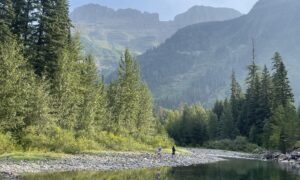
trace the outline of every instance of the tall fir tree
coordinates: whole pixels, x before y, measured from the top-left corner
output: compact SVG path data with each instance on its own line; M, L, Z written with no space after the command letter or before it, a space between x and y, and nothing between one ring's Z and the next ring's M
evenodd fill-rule
M269 128L268 140L267 142L268 148L276 149L280 149L283 153L292 149L295 143L299 137L299 123L297 119L297 115L295 109L291 103L290 103L285 106L281 105L276 108L273 113L267 125Z
M140 88L139 105L139 110L137 120L137 131L143 134L150 135L150 134L155 135L155 130L154 132L156 121L154 117L154 110L152 97L151 93L146 84L142 84Z
M38 23L40 17L41 7L41 0L14 0L13 5L15 17L12 24L12 31L16 36L21 43L23 43L24 49L24 54L32 63L34 56L34 52L35 48L34 48L37 41L37 32L39 24Z
M227 101L229 100L225 100L224 105L224 110L221 116L220 122L221 124L221 132L220 132L222 140L223 139L227 139L225 138L234 139L238 134L238 130L234 122L234 118L233 117L231 104Z
M69 18L69 6L67 0L42 0L41 3L41 16L39 20L38 34L38 38L36 46L36 51L37 53L33 63L36 73L40 76L44 74L50 78L48 79L54 79L54 75L58 69L58 62L59 56L64 47L70 42L70 34L71 22Z
M58 123L61 128L70 130L74 130L79 115L80 109L79 105L82 101L82 94L80 94L82 86L80 80L81 80L80 73L80 61L82 61L82 58L80 54L80 44L78 39L74 38L69 45L66 45L64 49L60 53L57 60L57 71L53 74L54 78L51 82L51 93L53 97L53 101L52 105L56 111L55 113L58 120Z
M98 129L99 131L97 120L97 116L101 115L96 113L101 109L97 108L104 108L97 105L101 99L99 98L104 98L102 88L102 83L99 78L97 68L93 58L89 55L80 65L81 72L80 74L81 78L80 83L81 88L80 89L81 98L79 106L80 110L79 115L76 122L75 129L78 135L84 134L88 135L93 133ZM104 113L104 111L101 112Z
M137 129L136 130L136 126L139 108L139 100L140 96L139 92L141 85L138 67L136 61L132 57L128 49L126 49L124 55L124 59L122 56L118 71L118 78L116 82L111 85L110 90L110 102L113 120L117 128L116 131L123 133L135 133Z
M289 102L294 102L294 96L291 89L290 84L285 66L282 60L282 58L278 52L277 51L274 55L273 60L273 68L274 72L272 77L273 85L273 107L274 109L281 105L285 106L288 105Z
M236 79L235 74L233 71L231 78L231 93L230 102L232 110L232 112L234 123L237 127L238 126L240 125L239 121L239 117L241 113L244 99L244 95L243 95L241 86L239 84Z
M245 98L245 103L244 101L243 110L240 119L240 125L242 124L244 125L240 127L240 131L243 136L248 136L248 138L250 134L250 130L255 127L255 123L257 119L257 108L259 107L258 103L259 99L260 79L258 72L258 67L254 61L253 61L251 65L248 66L248 71L249 71L247 79L246 78L247 88Z
M0 42L10 41L12 37L11 29L13 20L14 18L14 12L12 2L11 0L4 0L0 2Z
M29 123L30 119L25 119L29 117L30 109L29 105L30 94L33 94L34 78L33 73L31 73L26 61L23 57L21 52L21 48L17 44L17 42L13 40L5 44L0 44L0 80L1 84L0 95L0 132L10 132L18 141L22 135L23 130Z
M216 114L212 112L209 113L208 126L208 131L209 139L212 140L216 139L220 137L219 124L218 118Z

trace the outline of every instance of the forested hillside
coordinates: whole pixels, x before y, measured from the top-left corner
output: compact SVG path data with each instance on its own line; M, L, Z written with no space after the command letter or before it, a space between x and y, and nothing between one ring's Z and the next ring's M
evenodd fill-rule
M117 61L125 48L129 48L133 51L134 55L139 55L143 53L147 50L157 46L163 42L172 35L179 29L185 26L201 22L216 21L226 20L235 18L241 15L238 11L227 8L217 8L200 6L196 6L190 9L186 12L175 17L175 21L160 21L159 16L157 13L140 12L139 10L131 9L122 9L116 10L96 4L88 4L74 10L71 14L71 18L77 31L81 32L81 38L85 51L94 55L102 74L106 76L115 71L117 66Z
M138 58L141 64L141 70L143 77L146 81L151 89L158 104L165 107L176 107L181 103L200 103L206 106L212 106L214 102L217 98L222 98L229 94L228 88L229 84L227 80L234 68L239 81L243 80L246 77L245 68L251 61L252 39L255 45L257 64L261 65L266 64L270 66L271 62L270 58L275 51L279 51L285 58L287 68L290 72L289 76L291 81L291 85L294 89L296 102L300 101L300 90L298 85L300 76L299 70L300 66L299 62L300 56L299 46L300 38L300 16L299 12L300 6L300 1L296 0L260 0L248 14L235 19L222 22L216 22L202 23L189 26L180 30L163 44L158 47L148 51Z
M160 114L161 120L165 125L171 137L175 139L178 144L183 145L203 145L210 148L227 149L241 151L254 151L259 149L257 145L270 149L279 149L284 153L300 147L300 109L297 110L293 104L294 100L294 96L290 84L287 71L283 60L279 53L275 53L272 59L272 67L270 72L266 66L262 67L257 65L254 60L248 67L248 75L244 84L246 84L246 90L242 91L242 86L237 82L235 73L233 72L231 78L231 96L223 101L217 100L212 109L208 110L198 105L186 106L179 110L161 110ZM249 141L254 144L248 144Z
M148 149L153 147L169 145L171 141L167 137L159 122L154 118L151 94L145 84L141 81L137 62L133 59L128 50L124 53L120 62L117 80L106 86L99 76L93 57L83 55L79 36L71 34L71 21L69 17L68 0L16 1L6 0L0 2L0 145L0 153L9 152L16 150L36 150L72 153L85 151L109 149L120 150L135 150Z

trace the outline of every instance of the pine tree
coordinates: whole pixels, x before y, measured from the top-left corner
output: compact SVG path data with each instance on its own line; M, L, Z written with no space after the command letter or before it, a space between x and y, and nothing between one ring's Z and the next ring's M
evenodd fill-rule
M210 112L209 115L208 127L208 131L209 139L212 140L217 139L220 135L218 124L219 122L218 123L218 118L216 114L212 112Z
M124 58L121 58L121 60L118 71L118 77L117 81L112 84L110 88L110 93L109 97L110 101L110 108L112 112L112 116L114 124L117 128L116 131L123 133L136 133L136 125L138 121L139 105L141 83L140 78L138 66L136 62L132 57L128 49L126 49L124 54Z
M156 124L153 111L154 110L152 97L151 93L146 85L145 84L141 86L139 100L139 110L137 120L137 128L138 132L145 134L154 134L154 125Z
M220 120L221 124L221 138L223 139L230 138L228 139L233 139L238 135L238 131L233 118L232 111L230 103L226 100L225 99L224 106L224 110Z
M12 28L12 24L15 17L13 6L12 0L2 0L0 3L0 22L5 24L7 27L11 29Z
M241 113L242 109L242 107L244 99L241 87L237 81L236 80L235 74L233 71L231 78L231 93L230 102L232 110L232 113L235 125L239 125L239 117Z
M292 92L292 90L289 83L290 83L288 78L287 71L280 55L278 52L276 52L273 58L273 70L276 72L274 72L272 77L273 85L273 108L276 108L281 105L285 106L290 102L294 102L294 96Z
M260 106L262 110L261 114L263 115L260 118L265 120L270 118L271 114L272 102L272 79L270 74L266 66L265 66L262 73L261 85L260 92Z
M276 108L268 122L268 126L270 130L268 138L268 143L267 141L268 147L275 149L279 149L283 152L286 152L287 150L291 150L298 137L299 131L299 124L298 122L295 108L289 103L285 107L281 105Z
M37 42L37 36L38 22L40 17L41 5L41 1L39 0L14 0L13 5L15 17L12 24L12 31L24 46L24 53L29 60L32 61L35 53L34 52L35 43Z
M218 120L220 120L220 118L223 112L224 108L223 102L218 100L215 102L212 112L213 111L217 116Z
M75 37L72 41L69 46L66 46L64 50L61 51L59 56L57 60L57 70L54 75L54 78L51 83L51 94L54 98L53 99L52 105L56 111L55 113L58 120L58 123L61 128L70 130L74 130L79 115L80 109L79 104L83 103L82 102L82 97L80 93L81 88L80 79L81 81L80 74L80 61L82 61L82 58L79 53L80 53L79 41Z
M0 131L5 132L9 132L13 134L13 136L19 140L22 132L28 123L26 119L30 111L28 105L28 99L30 99L30 95L33 91L32 87L34 82L34 76L30 71L27 64L25 59L22 56L21 50L15 41L11 41L4 44L0 44L0 80L1 84L0 95Z
M97 68L93 59L90 55L89 57L85 58L85 61L81 63L81 74L80 87L81 100L79 106L80 110L78 118L76 122L75 129L75 131L79 134L83 132L83 133L88 134L89 132L93 132L96 127L95 124L96 124L97 108L102 108L97 106L99 98L102 98L101 89L100 85L101 86L97 71Z
M39 20L38 34L38 38L36 46L37 57L35 59L33 63L35 70L38 75L46 74L50 79L54 79L54 75L58 69L58 62L59 56L64 47L70 42L70 33L71 23L69 17L68 0L42 0L41 3L41 17Z
M243 136L249 136L250 132L251 129L255 128L256 123L260 123L258 119L257 118L257 114L259 106L258 101L259 103L259 91L261 86L260 83L260 78L258 72L258 67L253 60L253 63L247 67L249 71L246 81L247 85L247 89L245 97L245 101L243 106L243 110L240 118L239 127L240 131Z
M10 0L4 0L0 2L0 42L2 43L6 41L10 41L12 37L11 28L14 17L14 13L12 5L12 1Z

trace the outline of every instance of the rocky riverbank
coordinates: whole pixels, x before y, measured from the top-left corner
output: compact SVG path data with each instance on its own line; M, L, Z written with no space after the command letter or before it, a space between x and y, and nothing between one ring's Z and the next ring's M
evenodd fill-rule
M18 179L18 176L25 173L57 172L68 171L99 171L112 170L131 169L144 168L167 167L187 166L199 164L212 163L224 160L223 158L257 158L256 156L249 154L218 150L196 149L188 149L186 153L179 154L172 158L170 154L163 154L161 158L157 157L154 153L132 153L128 152L124 153L103 153L95 155L81 154L83 155L67 155L62 158L54 160L26 161L13 161L9 159L3 160L0 161L0 178L9 179Z
M295 150L290 153L283 154L279 152L268 152L264 155L264 159L269 160L273 160L278 162L281 167L289 171L291 171L295 173L300 175L300 149L296 149L298 150Z

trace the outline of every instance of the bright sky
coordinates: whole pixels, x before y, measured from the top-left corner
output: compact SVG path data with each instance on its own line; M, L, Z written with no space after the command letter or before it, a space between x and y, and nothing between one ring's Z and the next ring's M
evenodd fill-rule
M217 7L228 7L236 9L245 14L249 12L249 11L258 0L70 0L71 10L79 6L90 3L96 3L110 7L115 9L124 8L131 8L149 12L156 12L160 14L160 20L169 20L173 19L175 15L184 12L191 7L195 5L201 5Z

